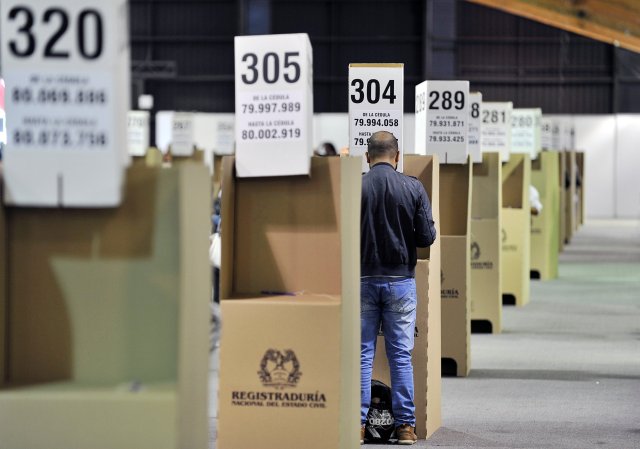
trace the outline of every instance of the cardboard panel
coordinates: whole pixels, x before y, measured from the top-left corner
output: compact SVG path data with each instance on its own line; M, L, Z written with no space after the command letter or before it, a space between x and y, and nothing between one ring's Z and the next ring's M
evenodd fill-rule
M442 351L441 358L446 359L453 359L456 363L456 376L463 377L467 376L471 370L470 349L470 287L469 236L441 236L442 253L441 268L442 324Z
M340 443L339 421L348 419L340 411L340 387L342 375L351 376L341 368L340 357L341 336L340 327L340 297L302 297L243 300L222 300L222 313L225 318L225 331L221 348L220 415L218 431L218 447L222 449L250 447L262 448L297 447L303 440L306 448L317 449L349 447ZM296 358L283 362L281 370L284 377L279 377L276 365L289 350ZM349 417L357 430L358 414ZM358 382L353 387L353 395L359 397ZM269 381L261 377L261 373L272 373ZM247 338L247 329L260 338ZM266 359L269 350L273 350L274 360ZM355 447L354 437L350 446Z
M558 179L559 153L543 151L537 160L532 162L531 183L538 190L543 207L541 212L536 216L531 217L531 277L543 280L555 279L558 275L558 237L559 230L558 226L559 204L559 190Z
M503 303L510 304L513 299L516 305L523 306L529 302L530 288L530 229L531 218L530 211L529 190L531 175L531 164L528 154L511 154L509 162L503 168L503 181L502 242L502 271L501 280Z
M566 215L565 222L565 243L569 243L573 236L576 218L576 152L572 150L566 152L566 171L567 181L564 192L565 196L565 208L564 210Z
M341 292L340 273L340 248L339 208L340 202L340 165L330 158L315 158L311 178L296 178L293 182L285 178L260 178L236 184L234 232L244 238L236 238L234 244L234 265L233 292L243 294L256 294L262 291L295 292L303 291L337 294ZM230 222L227 214L222 213L225 220L222 227L225 231Z
M576 162L579 175L580 175L581 185L579 189L579 198L578 198L580 206L578 212L578 224L583 225L585 221L585 156L585 152L579 150L576 154Z
M560 158L558 182L559 182L559 209L558 216L559 214L558 223L559 228L558 237L558 247L560 253L564 248L566 237L566 214L565 212L566 196L565 192L566 188L567 164L567 153L564 152L559 153Z
M16 435L9 446L18 448L83 447L92 445L99 448L153 447L198 449L206 445L208 430L207 409L208 311L211 283L207 250L210 206L206 168L185 164L179 170L129 169L125 202L115 210L48 210L7 208L3 211L7 233L5 257L9 275L4 293L9 309L9 382L0 393L0 435ZM10 389L11 384L31 384L31 388Z
M440 165L440 172L441 260L442 334L442 357L456 361L456 376L467 376L470 370L470 351L469 347L470 337L470 261L469 257L471 202L471 165Z
M490 333L501 333L502 322L501 265L500 219L471 219L471 244L470 248L471 274L470 282L471 286L470 315L472 322L479 321L490 323ZM479 328L486 329L486 323L478 323Z
M416 268L416 283L418 294L418 301L414 350L412 356L414 375L414 401L416 409L416 433L419 439L429 438L441 425L441 321L440 288L440 240L438 239L430 248L422 249L429 256L429 260L419 259ZM405 157L405 174L416 177L423 183L432 203L434 222L439 223L439 163L433 156L411 156ZM373 371L373 377L391 386L388 362L385 351L384 339L381 335L378 339Z
M223 160L223 210L221 295L225 326L221 354L219 444L220 449L254 446L268 449L295 445L304 440L309 447L352 447L357 444L359 407L359 244L361 185L360 161L354 158L311 158L311 177L263 178L235 178L234 159L229 157ZM260 338L246 339L247 328ZM252 430L249 436L246 431L248 425Z

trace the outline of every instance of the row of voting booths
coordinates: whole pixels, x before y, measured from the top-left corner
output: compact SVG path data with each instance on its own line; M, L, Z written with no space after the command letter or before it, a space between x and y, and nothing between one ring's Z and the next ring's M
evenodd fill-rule
M221 340L218 436L218 449L297 447L302 440L307 448L352 448L358 445L360 402L360 214L362 173L369 169L363 157L371 133L388 129L398 138L401 155L398 170L419 180L429 195L439 237L429 248L419 249L416 276L418 299L413 356L417 436L428 439L441 425L441 375L468 376L471 371L471 331L500 333L503 304L525 305L529 300L529 275L543 280L556 278L558 253L583 221L583 154L541 146L541 111L513 109L512 104L484 102L480 93L470 92L467 81L424 81L415 90L415 148L403 148L403 64L352 64L349 68L349 157L312 157L312 48L307 34L237 37L235 41L236 105L232 124L217 130L217 138L234 155L209 161L194 145L194 119L188 114L166 112L155 117L165 134L149 149L149 112L135 111L113 129L115 139L99 139L101 129L82 129L106 150L80 160L70 156L66 148L42 148L42 141L9 141L5 155L4 204L0 212L0 242L3 246L0 277L0 426L1 443L13 449L41 449L59 447L185 449L206 447L208 435L207 390L211 272L207 258L211 201L222 188L222 264L219 289L225 329ZM107 125L127 116L125 103L77 111L78 117L95 114L94 126L101 126L101 114L109 114ZM372 378L391 384L383 337L379 337ZM127 86L123 48L108 47L120 64L108 90ZM35 106L9 103L6 109L28 125ZM544 206L540 214L531 217L528 185L536 186ZM23 61L7 58L7 87L12 88L11 69L36 70ZM63 160L52 165L32 159L44 151ZM124 152L126 135L137 145L131 161ZM88 66L68 75L92 74Z
M127 151L127 113L129 109L130 54L120 37L129 35L125 0L103 2L86 11L81 3L61 0L58 11L71 24L95 19L97 49L83 41L86 33L79 33L80 58L70 44L67 62L40 56L43 50L20 55L10 47L22 32L14 14L26 13L38 23L52 11L45 2L0 3L0 49L7 92L5 108L10 130L2 161L2 203L0 210L0 447L14 449L86 448L103 449L203 449L208 443L209 302L211 297L211 273L208 256L211 183L209 173L201 163L183 163L166 170L132 162Z

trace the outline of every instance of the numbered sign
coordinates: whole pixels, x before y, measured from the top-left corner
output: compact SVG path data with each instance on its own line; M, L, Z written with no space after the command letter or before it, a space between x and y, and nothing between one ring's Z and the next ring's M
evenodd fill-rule
M468 156L469 86L469 81L426 81L416 86L415 112L416 112L415 136L416 154L437 154L441 163L466 163Z
M235 143L235 122L233 114L215 114L215 128L216 134L214 152L217 155L230 155L234 153Z
M471 92L469 96L470 100L469 115L468 147L473 163L482 163L482 155L480 142L481 136L481 127L482 121L481 117L482 107L482 93L478 92Z
M540 145L541 135L541 119L542 111L538 108L532 109L512 109L511 152L516 153L524 153L529 154L532 160L536 159L541 149Z
M127 128L128 138L128 144L129 154L133 156L145 156L146 152L149 147L150 115L148 111L128 111L128 118Z
M193 113L183 112L175 112L172 117L171 129L172 131L170 147L173 156L191 156L194 151L194 120Z
M236 168L238 177L279 176L309 174L312 151L312 121L313 107L312 84L312 54L311 45L307 34L282 34L284 35L244 36L235 38L235 60Z
M76 0L4 0L0 3L1 57L6 86L6 113L10 118L4 162L5 201L10 204L41 206L114 206L120 203L124 167L128 158L127 143L127 113L129 109L129 51L126 1L91 2Z
M557 150L552 143L552 132L553 122L551 118L545 117L541 117L541 148L545 150Z
M363 172L369 171L369 166L363 156L367 150L369 136L378 131L387 131L393 133L398 140L398 146L400 150L400 157L398 165L398 171L403 172L403 111L404 99L403 95L404 77L404 64L349 64L349 149L352 156L362 157L363 163Z
M483 102L481 115L482 119L481 140L481 148L483 152L501 152L501 161L505 162L509 160L511 141L511 115L513 107L512 102Z
M574 127L573 123L567 121L564 125L563 149L566 151L575 149L574 140Z
M561 119L553 118L552 121L552 147L560 151L564 151L564 124Z

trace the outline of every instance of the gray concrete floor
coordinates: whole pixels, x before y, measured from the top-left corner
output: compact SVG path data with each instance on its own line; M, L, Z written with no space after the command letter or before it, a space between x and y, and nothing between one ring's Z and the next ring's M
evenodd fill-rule
M505 307L503 318L503 333L498 335L474 334L472 338L472 370L469 378L443 378L443 426L428 441L420 441L415 447L472 448L585 448L640 449L640 221L590 221L573 239L561 256L560 279L548 282L532 281L531 303L522 308ZM215 447L215 405L211 406L211 448ZM212 363L212 388L217 385L217 370ZM382 448L386 446L365 445L369 448Z

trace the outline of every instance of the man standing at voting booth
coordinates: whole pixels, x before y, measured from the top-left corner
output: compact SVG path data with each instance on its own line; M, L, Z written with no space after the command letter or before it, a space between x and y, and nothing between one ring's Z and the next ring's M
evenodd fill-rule
M398 142L394 135L385 131L378 131L370 137L366 157L370 170L362 179L361 238L361 445L365 438L365 425L371 402L371 382L373 361L379 329L384 333L386 352L390 367L392 406L398 443L410 445L416 443L414 394L412 356L417 299L415 279L415 268L417 261L417 247L428 247L434 242L436 235L430 201L424 187L417 179L402 174L396 171L399 158Z

